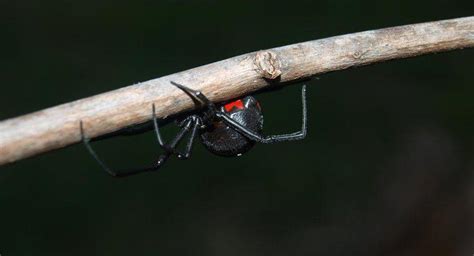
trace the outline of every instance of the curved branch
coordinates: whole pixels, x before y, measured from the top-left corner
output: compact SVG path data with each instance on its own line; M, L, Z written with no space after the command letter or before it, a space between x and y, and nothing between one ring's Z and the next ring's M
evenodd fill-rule
M395 27L350 34L300 43L242 55L188 70L75 101L0 122L0 165L12 162L79 142L81 138L78 121L82 120L88 137L92 138L115 131L127 126L150 120L151 106L155 102L157 117L162 118L191 109L194 105L192 100L180 90L170 85L170 81L175 81L201 91L215 102L226 100L248 94L268 86L277 86L278 83L269 81L276 78L281 82L287 82L328 72L390 60L474 46L474 16L462 18Z

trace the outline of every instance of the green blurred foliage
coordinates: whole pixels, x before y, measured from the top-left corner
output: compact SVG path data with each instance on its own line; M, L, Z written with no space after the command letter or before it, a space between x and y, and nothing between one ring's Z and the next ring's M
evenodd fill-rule
M309 134L305 141L258 146L240 158L222 158L212 155L197 143L191 159L186 161L171 160L160 172L121 179L107 177L80 144L0 168L0 255L233 255L310 255L425 254L431 248L441 255L471 255L474 239L472 210L474 198L473 186L474 118L474 53L472 49L395 61L324 75L308 82L309 114ZM471 0L451 1L249 1L5 1L0 3L2 60L1 65L0 119L8 118L252 51L331 36L385 27L473 15L474 4ZM277 91L258 95L265 112L265 133L270 134L298 130L300 111L299 86L289 86ZM134 137L120 138L95 143L96 148L107 162L114 167L140 166L151 162L159 153L152 132ZM171 137L177 129L165 126L165 137ZM458 227L454 231L443 228Z

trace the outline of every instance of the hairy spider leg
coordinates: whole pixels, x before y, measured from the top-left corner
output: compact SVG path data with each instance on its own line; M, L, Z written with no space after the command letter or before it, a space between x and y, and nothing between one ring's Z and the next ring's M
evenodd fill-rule
M306 92L306 85L303 85L302 88L302 128L300 131L288 134L275 135L271 135L267 136L256 133L243 126L225 113L221 111L216 112L217 117L221 118L225 122L231 127L235 129L245 136L252 140L263 143L273 143L287 141L299 140L304 139L307 133L307 115Z

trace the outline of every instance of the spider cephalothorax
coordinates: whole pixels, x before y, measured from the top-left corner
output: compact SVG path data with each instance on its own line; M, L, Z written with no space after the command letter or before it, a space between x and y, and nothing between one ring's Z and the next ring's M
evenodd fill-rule
M303 139L306 135L306 108L305 87L303 84L302 93L303 115L302 126L302 130L289 134L266 136L262 135L263 125L263 117L260 105L254 97L248 96L220 105L216 105L209 100L199 91L194 90L178 83L172 82L170 83L182 90L202 106L202 110L194 114L188 116L179 122L180 130L177 134L171 141L164 143L160 134L155 112L155 105L152 106L152 119L157 139L164 152L152 166L144 168L132 169L120 171L113 171L104 164L89 144L89 139L85 137L82 122L80 124L80 129L83 142L91 154L104 169L111 175L120 177L148 171L153 171L159 169L170 156L176 155L181 159L186 159L190 156L194 140L198 134L202 142L209 151L217 155L224 156L239 156L249 150L256 142L269 143ZM183 152L177 151L177 146L187 133L190 133L187 143Z

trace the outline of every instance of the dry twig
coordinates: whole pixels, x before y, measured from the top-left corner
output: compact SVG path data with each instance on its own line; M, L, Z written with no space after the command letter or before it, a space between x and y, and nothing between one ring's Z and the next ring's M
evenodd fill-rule
M474 16L455 19L394 27L339 36L280 47L246 54L126 87L0 122L0 165L12 162L72 144L80 141L79 120L83 120L88 137L93 137L112 132L124 127L149 120L152 102L156 104L157 117L162 118L193 108L193 102L180 90L170 85L169 81L175 81L202 91L213 101L217 102L247 94L268 86L278 86L268 81L273 78L283 83L328 72L395 59L474 46Z

